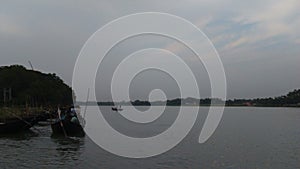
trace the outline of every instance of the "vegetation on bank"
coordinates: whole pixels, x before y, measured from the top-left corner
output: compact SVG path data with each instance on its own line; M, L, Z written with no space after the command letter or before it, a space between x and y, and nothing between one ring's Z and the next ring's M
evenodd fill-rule
M17 114L24 114L24 112L28 112L28 107L38 107L36 108L31 108L30 112L39 112L34 110L42 109L40 107L47 109L52 107L55 108L59 105L62 106L71 105L73 102L73 92L71 88L62 81L59 77L54 74L46 74L38 71L28 70L24 67L19 65L13 65L11 66L6 66L0 67L0 117L10 116L11 113L8 113L8 110ZM153 102L136 100L137 101L115 103L111 102L103 102L93 103L89 102L88 105L105 105L109 106L117 104L118 105L130 105L141 106L160 105L177 106L181 105L186 106L205 106L222 104L226 103L226 106L251 106L274 107L300 107L300 89L288 93L287 95L271 98L241 99L236 99L224 101L220 99L214 99L208 98L204 99L188 98L178 98L170 100ZM4 91L11 88L11 98L4 98ZM86 103L82 102L78 102L78 104L85 105Z
M209 106L213 104L214 105L222 105L225 103L226 106L247 106L268 107L300 107L300 89L299 89L288 93L287 95L271 98L272 97L267 98L245 99L236 99L224 101L220 99L214 99L208 98L204 99L186 98L185 99L177 98L172 100L162 101L157 101L153 102L136 100L137 101L125 102L121 102L117 103L109 102L87 103L90 105L111 106L115 104L118 105L124 105L145 106L151 106L149 105L158 106L164 105L171 106ZM83 104L85 103L81 103L79 104Z
M37 116L44 112L44 109L42 108L27 108L13 107L15 108L9 107L4 107L0 108L0 121L2 121L6 119L15 118L23 118L31 116Z
M3 119L18 118L22 118L30 116L37 116L43 114L47 110L52 110L56 109L58 105L63 106L71 105L73 102L73 92L71 88L67 85L57 76L51 73L47 74L37 71L32 70L28 70L24 67L19 65L13 65L11 66L6 66L0 67L0 121L3 121Z
M61 105L69 105L73 103L72 97L73 93L71 88L67 85L56 75L51 73L47 74L32 70L28 70L24 67L19 65L14 65L10 66L6 66L0 67L0 107L13 107L17 106L30 107L39 107L43 106L45 107ZM9 89L11 90L11 94L6 92L6 99L4 96L4 92ZM11 98L8 96L11 95Z
M290 92L286 95L281 96L272 98L271 97L267 98L246 99L238 99L230 100L226 101L226 105L231 106L252 106L271 107L300 107L300 89L298 89L291 92Z

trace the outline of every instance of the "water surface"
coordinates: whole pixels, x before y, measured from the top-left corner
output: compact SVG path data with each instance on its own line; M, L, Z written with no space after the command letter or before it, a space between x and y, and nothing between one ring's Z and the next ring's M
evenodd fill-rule
M259 168L263 169L270 168L275 169L292 168L300 168L300 109L294 108L257 108L241 107L226 108L221 123L212 137L205 144L199 144L198 139L208 108L201 107L199 113L196 123L187 137L181 143L171 150L159 156L143 159L130 159L116 156L105 151L93 143L88 137L82 138L51 138L51 128L47 125L36 126L36 129L21 134L0 136L0 168L98 168L109 169L126 168L130 169L155 168L183 169L186 168L192 169L207 168L223 168L227 169L234 168ZM118 114L110 112L110 107L101 107L102 112L113 127L117 130L125 134L137 137L147 137L155 135L165 130L171 125L177 114L178 107L168 107L162 117L149 124L142 126L138 124L131 123L121 118ZM186 114L193 107L185 107Z

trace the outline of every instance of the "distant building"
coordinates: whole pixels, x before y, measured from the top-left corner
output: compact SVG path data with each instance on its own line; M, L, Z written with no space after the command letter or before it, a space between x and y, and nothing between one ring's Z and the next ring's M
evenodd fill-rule
M252 106L254 105L250 102L245 102L244 105L247 106Z

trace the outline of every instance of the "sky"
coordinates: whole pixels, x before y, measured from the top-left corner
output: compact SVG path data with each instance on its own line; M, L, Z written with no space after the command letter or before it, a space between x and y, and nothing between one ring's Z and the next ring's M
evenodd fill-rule
M30 69L28 62L29 59L36 70L55 73L63 79L67 84L71 85L74 66L80 51L86 41L93 33L106 24L122 16L140 12L160 12L172 14L183 18L191 22L204 32L214 45L219 54L224 66L227 80L227 90L228 98L244 98L271 97L285 94L290 91L300 87L300 80L299 76L300 68L300 0L254 0L250 1L232 0L195 0L175 1L167 0L161 1L125 0L121 1L111 0L88 0L84 1L72 0L46 0L42 1L36 0L17 1L13 0L1 0L0 5L0 65L21 64ZM196 75L203 98L210 96L209 80L203 66L188 59L191 54L173 41L162 37L146 36L132 38L125 42L116 46L112 52L108 54L107 69L117 61L116 57L123 57L137 50L149 47L158 47L176 50L184 57ZM157 87L169 91L165 94L170 98L176 97L178 86L173 83L173 79L163 74L153 71L136 78L131 85L132 99L145 99L151 90ZM106 76L111 73L103 72L100 67L98 76L103 75L97 79L97 91L101 100L108 99ZM167 79L160 83L156 83L150 79L158 79Z

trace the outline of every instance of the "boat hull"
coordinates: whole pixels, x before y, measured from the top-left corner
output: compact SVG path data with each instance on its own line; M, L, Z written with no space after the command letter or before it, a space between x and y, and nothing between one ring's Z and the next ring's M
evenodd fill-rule
M53 136L65 136L65 132L67 136L74 137L72 136L79 137L84 137L85 135L85 133L81 125L76 123L74 123L67 121L63 120L65 121L62 121L63 127L59 121L52 124L51 123L52 132Z
M29 129L39 121L34 118L26 118L22 119L11 119L0 123L0 134L4 134L13 133L24 131Z
M112 111L122 111L124 109L118 108L116 108L112 107L112 109L111 107Z

